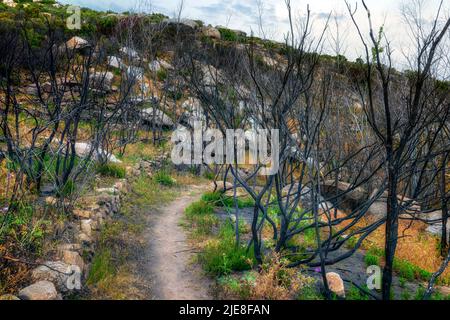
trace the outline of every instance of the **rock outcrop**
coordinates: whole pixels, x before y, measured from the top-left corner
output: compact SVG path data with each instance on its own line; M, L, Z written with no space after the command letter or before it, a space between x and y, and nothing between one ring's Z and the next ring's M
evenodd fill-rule
M219 40L221 39L221 35L219 30L218 29L211 26L201 27L201 32L203 36Z
M90 45L88 41L80 37L76 36L74 36L63 45L61 49L67 49L72 51L75 50L81 50L90 47Z

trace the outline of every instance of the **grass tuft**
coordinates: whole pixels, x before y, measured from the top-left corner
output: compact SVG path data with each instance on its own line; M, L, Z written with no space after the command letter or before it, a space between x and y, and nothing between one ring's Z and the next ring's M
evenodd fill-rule
M163 171L160 171L156 173L154 177L155 181L161 185L169 187L174 186L176 182L175 181L167 172Z
M96 172L101 175L104 176L123 179L124 177L125 179L126 172L125 168L119 165L112 163L109 163L105 164L99 164L96 168Z
M217 276L230 274L233 271L242 271L251 269L255 262L252 248L248 249L244 246L236 244L235 239L234 226L229 222L222 224L219 230L219 238L208 241L203 251L199 255L199 260L203 266L204 270L208 273Z

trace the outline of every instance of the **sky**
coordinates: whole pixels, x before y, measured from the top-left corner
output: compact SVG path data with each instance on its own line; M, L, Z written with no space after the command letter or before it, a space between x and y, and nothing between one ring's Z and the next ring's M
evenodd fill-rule
M288 19L288 13L284 0L184 0L182 18L198 19L214 26L219 25L254 33L256 36L281 41L289 30ZM333 54L338 52L353 60L362 54L362 44L352 23L344 0L291 0L293 16L295 21L300 21L305 15L307 6L309 3L313 25L313 35L318 39L330 14L332 18L329 24L323 44L322 52ZM374 30L377 31L382 25L387 38L391 41L393 50L394 64L401 69L407 68L405 56L408 56L411 42L406 24L401 14L403 6L412 2L412 0L365 0L371 12ZM60 0L61 3L67 3L100 10L109 10L120 12L132 10L136 11L138 0ZM161 13L171 17L175 16L181 0L144 0L150 3L151 8L145 10ZM368 27L367 16L363 9L361 0L347 0L354 9L357 2L358 6L356 17L364 34L367 34ZM431 21L439 6L440 0L423 0L423 21ZM450 1L444 0L444 5L442 17L450 13ZM337 29L338 29L341 46L336 46ZM263 30L259 26L259 18L261 11Z

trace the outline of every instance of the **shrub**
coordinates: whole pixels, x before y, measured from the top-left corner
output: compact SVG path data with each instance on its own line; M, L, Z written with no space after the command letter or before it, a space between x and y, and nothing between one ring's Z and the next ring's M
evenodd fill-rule
M239 38L237 34L233 31L229 29L225 28L220 28L218 29L221 35L221 38L226 41L230 41L234 42L238 41Z
M8 236L13 238L25 248L35 252L39 253L42 248L42 241L44 240L45 230L45 226L48 222L41 220L36 221L34 218L36 213L34 206L25 202L17 202L10 205L14 213L0 218L0 225L3 225L0 229L0 242L5 241L4 237Z
M126 172L125 168L116 164L110 163L106 163L108 164L102 164L97 166L96 171L97 173L102 175L103 176L118 178L122 179L125 178Z
M160 171L156 173L154 177L155 181L161 185L169 187L175 185L175 181L167 172L163 171Z
M246 272L242 277L238 277L230 275L227 275L219 277L218 282L225 294L225 298L233 297L244 300L247 300L251 298L253 288L255 284L256 278L251 272Z
M252 299L256 299L285 300L290 299L298 295L299 291L306 287L310 286L314 280L310 277L303 275L298 269L287 267L288 261L280 257L280 255L272 253L265 258L260 271L255 280L254 286L252 288Z

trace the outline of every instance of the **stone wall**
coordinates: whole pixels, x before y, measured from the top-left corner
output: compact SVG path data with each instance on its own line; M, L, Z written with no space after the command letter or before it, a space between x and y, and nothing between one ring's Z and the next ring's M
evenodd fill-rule
M112 187L108 188L95 189L92 193L78 199L72 212L73 219L66 223L65 231L60 235L58 243L53 251L53 259L40 264L31 272L32 284L18 291L17 296L9 295L0 297L0 299L47 300L54 300L63 299L66 294L77 292L82 289L89 273L91 261L94 255L95 247L100 232L106 223L112 220L114 215L119 213L122 195L128 191L128 183L126 179L116 181ZM47 204L55 203L56 199L46 198Z

